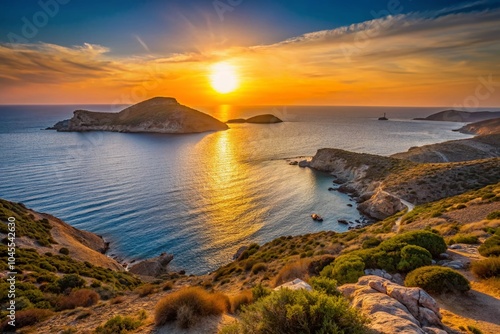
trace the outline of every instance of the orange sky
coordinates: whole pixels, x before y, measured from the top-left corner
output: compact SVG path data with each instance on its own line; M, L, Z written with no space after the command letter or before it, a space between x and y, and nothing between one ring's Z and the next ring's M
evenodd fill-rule
M87 44L71 47L43 43L33 44L0 45L0 104L37 103L108 103L125 104L134 103L155 96L173 96L186 105L216 105L223 104L246 105L272 104L426 106L481 107L500 106L500 24L499 10L486 13L471 13L453 14L433 19L400 15L327 31L315 32L270 45L222 49L209 45L199 46L199 51L185 54L155 55L122 58L114 57L107 46ZM211 86L209 80L211 65L221 61L229 62L237 69L240 86L234 93L218 94Z

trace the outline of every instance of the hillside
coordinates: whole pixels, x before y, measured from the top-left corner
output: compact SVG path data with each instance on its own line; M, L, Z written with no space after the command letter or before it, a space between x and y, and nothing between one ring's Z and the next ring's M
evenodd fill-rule
M227 295L232 305L257 286L268 288L298 277L309 282L322 275L323 269L340 256L362 251L377 250L383 241L395 240L398 221L402 220L400 235L413 231L432 230L443 238L450 245L443 256L447 260L437 259L442 267L458 264L462 266L458 271L470 280L471 290L464 294L449 292L432 295L442 316L442 328L448 333L476 333L466 329L469 325L485 333L497 333L500 329L497 320L499 306L500 288L498 280L477 278L468 265L472 261L482 261L487 259L476 252L479 246L500 228L499 218L487 218L500 210L500 183L465 194L417 207L401 217L395 216L361 229L344 233L324 232L292 237L281 237L263 245L252 244L242 250L236 260L205 276L182 277L172 274L134 291L124 291L120 297L99 303L94 306L55 313L53 317L37 326L35 333L57 333L62 330L77 333L93 333L94 329L118 315L140 320L139 328L129 333L178 333L191 334L200 333L213 334L218 333L224 325L229 325L242 317L241 311L228 311L223 315L198 318L185 330L174 322L158 327L154 323L154 310L162 299L190 286L198 286ZM372 267L365 267L365 274L384 275L394 281L404 279L405 273L367 270ZM381 312L376 315L379 319L391 319L379 333L393 333L395 323L401 324L399 317L388 318ZM351 284L340 286L344 294L349 294ZM461 243L471 235L475 236L470 244ZM401 317L411 317L397 311L393 311ZM365 280L376 281L372 276L364 276ZM358 308L367 312L368 300L366 306ZM357 298L364 296L360 290ZM367 296L374 296L373 291ZM389 301L386 296L385 303Z
M421 204L460 194L469 190L477 189L500 181L499 158L443 163L417 163L406 160L367 154L361 154L335 149L320 149L308 164L312 168L332 174L337 184L341 184L338 190L353 195L359 204L358 209L366 215L378 220L384 219L406 208L403 200L413 204Z
M399 153L392 155L393 158L403 159L421 163L457 162L462 161L484 159L496 157L500 157L500 133L479 136L469 139L456 140L447 142L410 148L407 152ZM473 124L479 124L484 122L482 122ZM491 121L484 121L487 123Z
M415 120L443 121L454 122L477 122L481 121L500 117L500 112L484 111L469 112L465 111L455 110L446 110L428 116L424 118L415 118Z
M137 132L166 133L172 134L187 133L196 133L200 132L224 130L228 128L227 125L206 114L180 104L174 98L156 97L129 107L117 113L113 113L95 112L83 110L78 110L74 112L74 116L69 120L59 122L49 129L60 131L74 131L78 132L87 131Z
M466 125L458 130L459 132L468 134L485 135L496 134L500 134L500 118L495 118Z

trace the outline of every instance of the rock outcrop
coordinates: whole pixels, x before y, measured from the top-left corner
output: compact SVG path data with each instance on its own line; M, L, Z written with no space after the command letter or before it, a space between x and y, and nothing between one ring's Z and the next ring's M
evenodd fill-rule
M227 125L208 115L180 104L174 98L156 97L134 105L123 110L118 113L113 113L95 112L83 110L78 110L74 112L74 116L69 120L59 122L49 129L54 129L58 131L68 131L73 132L94 131L133 132L168 133L170 134L194 133L223 130L228 129Z
M339 287L339 290L350 300L352 305L357 308L371 319L370 327L377 332L391 334L395 333L420 334L433 333L446 334L445 328L441 321L441 316L438 305L434 299L422 289L418 288L407 288L391 282L389 280L376 276L362 276L356 284L349 284Z
M360 212L370 217L378 220L382 220L396 213L405 209L406 207L401 201L400 199L390 194L379 189L379 190L367 200L359 204L358 208Z
M446 110L431 115L427 117L423 118L415 118L415 120L443 121L454 122L477 122L481 121L500 117L500 112L485 111L471 112L456 110Z
M160 256L142 261L136 264L132 265L129 269L130 272L139 275L144 276L157 277L168 272L168 264L172 261L174 257L172 254L162 253Z
M457 130L462 133L469 134L483 135L500 134L500 115L499 118L492 119L469 124Z
M265 115L260 115L245 119L239 118L241 119L235 119L229 120L225 123L244 123L265 124L271 124L284 122L282 120L275 116L271 114L263 114Z
M294 281L287 282L275 288L274 290L279 290L284 288L292 290L304 290L311 291L313 290L311 286L307 283L302 280L297 278L298 279L292 280Z
M414 162L425 163L454 162L475 160L491 158L500 156L500 134L493 134L491 135L478 136L474 138L450 141L442 143L427 145L420 147L412 147L406 152L394 154L390 157L409 160ZM500 130L500 118L499 121L499 132Z

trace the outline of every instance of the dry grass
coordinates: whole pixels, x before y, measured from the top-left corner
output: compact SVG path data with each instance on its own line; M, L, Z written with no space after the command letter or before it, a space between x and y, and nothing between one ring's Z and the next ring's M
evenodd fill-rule
M184 328L188 327L196 323L202 317L213 315L218 315L228 311L231 307L229 299L227 296L221 293L210 293L198 287L189 287L172 293L161 299L156 306L155 311L155 325L161 326L169 322L177 321L180 326Z
M231 306L231 313L235 313L239 311L243 305L247 305L252 303L253 301L253 294L251 290L244 290L237 295L233 296L230 298Z
M96 304L100 300L99 294L92 290L88 289L81 289L79 290L74 290L68 296L63 295L58 297L56 303L56 309L61 310L73 309L77 307L88 307Z
M140 286L135 289L135 291L140 297L144 297L156 292L157 291L157 287L155 285L151 284L145 284L141 286Z
M48 318L54 314L52 311L44 309L30 309L26 310L21 310L16 312L16 327L12 327L8 325L7 320L3 322L0 326L1 332L12 332L12 333L16 332L16 329L21 328L26 326L30 326L43 321Z
M478 261L473 262L471 266L471 270L477 277L486 279L487 278L500 277L500 257L491 257L486 259Z
M307 280L309 277L309 269L310 259L302 259L295 262L289 263L284 266L279 272L276 276L274 280L274 285L275 287L287 282L291 281L297 278L304 280Z

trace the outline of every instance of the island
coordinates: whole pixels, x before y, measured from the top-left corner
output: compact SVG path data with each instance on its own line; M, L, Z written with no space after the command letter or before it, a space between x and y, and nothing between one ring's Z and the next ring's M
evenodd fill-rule
M244 123L263 124L267 124L282 123L283 121L277 117L271 114L265 114L263 115L259 115L246 119L241 118L228 120L226 123Z
M72 118L57 123L48 129L64 132L106 131L115 132L142 133L142 132L151 133L179 134L188 133L198 133L210 131L217 131L229 129L227 125L211 116L178 103L176 99L171 97L156 97L131 106L117 113L100 112L96 112L84 110L75 110Z
M482 111L472 112L456 110L446 110L431 115L424 118L414 118L414 120L442 121L455 122L477 122L485 120L492 119L500 117L500 111Z

